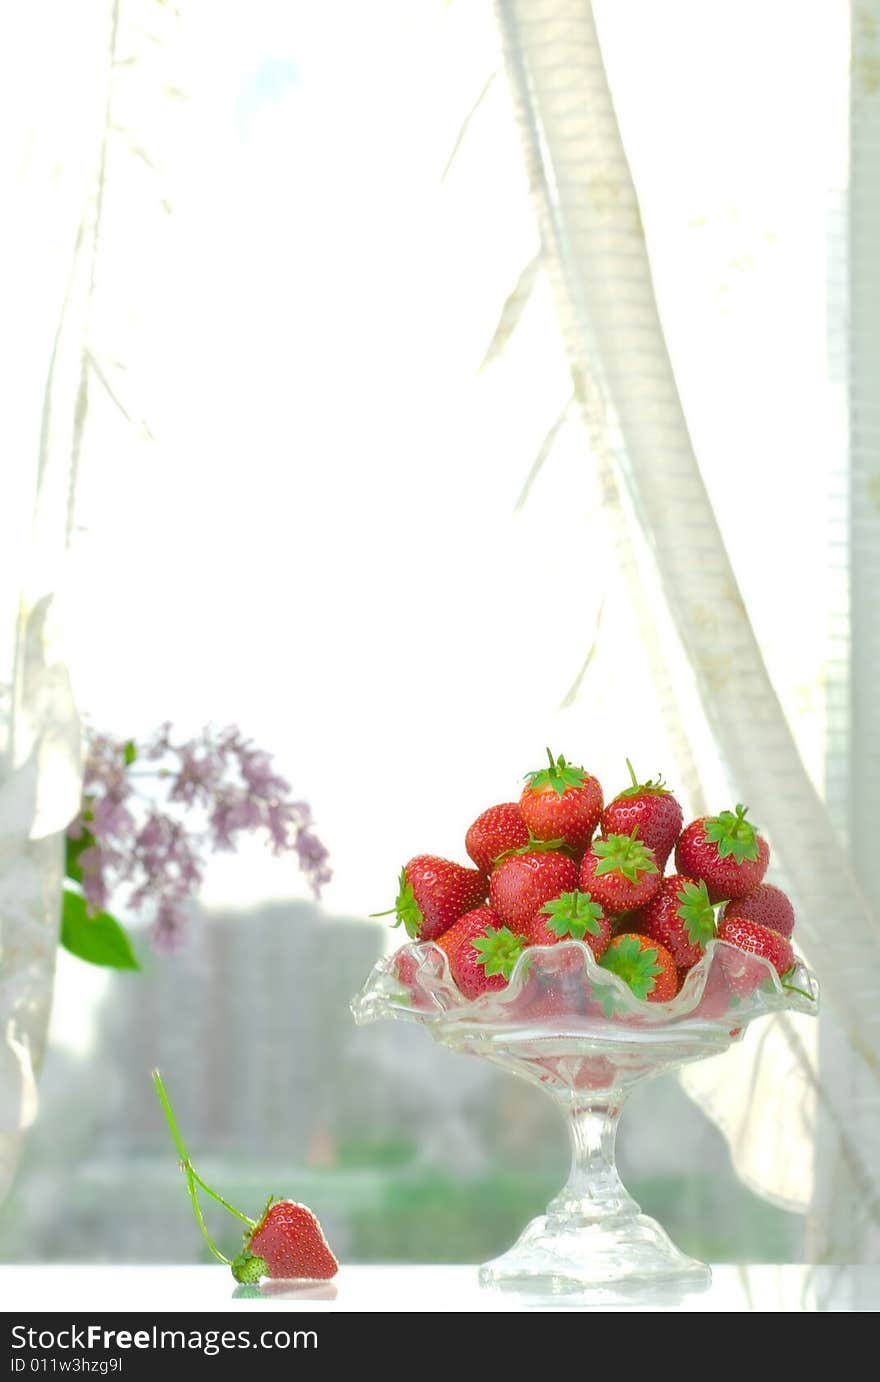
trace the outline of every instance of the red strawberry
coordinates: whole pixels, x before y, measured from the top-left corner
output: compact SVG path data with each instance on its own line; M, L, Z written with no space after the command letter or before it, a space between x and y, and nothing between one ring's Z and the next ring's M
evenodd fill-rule
M517 805L512 802L489 807L472 823L467 832L465 842L466 851L479 870L488 874L498 856L529 844L529 831Z
M325 1239L319 1223L312 1211L305 1206L290 1200L281 1200L270 1203L259 1222L245 1238L245 1247L232 1264L233 1274L238 1281L253 1281L264 1275L274 1279L298 1279L325 1280L334 1276L338 1270L338 1264Z
M257 1282L260 1278L325 1280L335 1276L338 1264L325 1239L317 1218L306 1206L290 1200L269 1200L260 1219L256 1222L235 1208L206 1184L194 1169L183 1141L159 1071L153 1070L153 1082L180 1159L180 1166L185 1175L194 1212L208 1246L218 1260L232 1269L233 1275L238 1282ZM213 1199L247 1227L243 1249L233 1261L225 1257L213 1243L206 1229L198 1199L199 1189Z
M793 907L789 899L782 890L773 885L761 884L755 890L727 903L722 912L722 917L726 919L748 919L777 932L786 937L790 937L794 928L795 916Z
M598 780L582 768L567 763L564 757L554 758L548 748L549 767L530 774L519 804L521 815L535 840L554 841L566 845L576 853L582 853L592 838L602 810L602 791Z
M548 901L577 886L578 865L567 855L556 851L532 849L519 854L515 853L500 862L492 872L489 885L490 903L506 925L516 932L525 934L537 911Z
M644 906L659 889L662 877L651 849L636 837L635 831L629 835L612 835L595 840L584 856L580 867L579 884L581 891L586 892L612 916Z
M697 882L675 873L664 879L659 890L643 910L634 919L632 928L659 942L671 952L679 969L689 969L700 960L707 942L715 937L715 916L704 881Z
M653 850L658 867L663 870L682 828L683 816L681 806L664 785L662 778L639 784L629 759L626 759L633 784L621 792L605 806L601 820L602 835L621 834L630 835L635 828L638 837Z
M710 900L714 903L727 899L741 897L755 889L761 883L769 862L769 850L766 842L746 818L747 808L737 804L735 812L725 811L714 817L699 818L688 825L678 840L675 851L676 871L689 877L706 882Z
M485 992L496 991L506 987L516 962L526 943L524 937L516 935L500 924L498 914L490 907L480 907L460 918L444 935L439 943L448 955L452 976L465 998L475 999Z
M777 932L748 919L724 918L718 929L719 939L743 952L742 960L730 950L722 951L722 962L727 981L732 991L740 997L746 997L759 987L766 975L763 967L750 963L748 956L756 956L770 962L781 977L794 966L794 954L789 940Z
M410 938L421 941L436 940L461 916L486 900L487 881L482 873L438 857L429 855L415 857L406 864L400 874L399 890L394 909L397 917L396 925L403 924ZM390 915L386 911L373 916Z
M630 933L614 937L599 964L623 979L629 986L637 998L651 1002L665 1002L674 998L679 988L678 976L673 956L664 946L640 934Z
M534 945L550 945L569 938L583 941L591 950L597 959L603 954L611 938L611 924L598 903L585 893L575 891L564 893L544 904L533 919L527 932L528 943Z

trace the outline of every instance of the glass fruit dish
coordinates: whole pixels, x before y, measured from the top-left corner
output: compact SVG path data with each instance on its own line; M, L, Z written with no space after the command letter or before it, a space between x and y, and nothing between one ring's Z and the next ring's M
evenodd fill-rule
M482 1285L556 1297L571 1293L609 1300L653 1290L681 1292L703 1289L711 1279L709 1267L682 1254L658 1223L643 1213L621 1183L615 1164L615 1138L620 1113L629 1091L640 1081L725 1050L756 1018L783 1011L817 1012L818 986L814 977L800 962L782 981L769 962L713 939L672 1002L640 1001L621 978L600 966L582 941L568 940L552 945L525 948L506 987L467 1001L452 980L445 954L433 942L409 944L377 963L351 1009L359 1025L385 1018L422 1022L439 1043L464 1054L482 1057L548 1091L562 1112L569 1127L572 1158L569 1180L540 1217L530 1221L511 1250L479 1268Z

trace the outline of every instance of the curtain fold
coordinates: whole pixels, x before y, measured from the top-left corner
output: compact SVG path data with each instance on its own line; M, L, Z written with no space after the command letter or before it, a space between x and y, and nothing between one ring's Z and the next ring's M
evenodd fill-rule
M606 459L615 501L628 516L628 545L649 552L648 602L661 600L675 630L727 774L741 799L751 804L798 908L800 941L818 969L827 1002L863 1075L857 1096L829 1081L818 1083L804 1032L781 1019L775 1037L731 1052L741 1077L731 1082L694 1070L687 1085L722 1122L738 1167L749 1182L786 1204L799 1201L779 1105L779 1080L797 1078L797 1137L804 1143L803 1121L820 1104L866 1233L880 1231L880 1170L869 1150L880 1145L880 924L871 909L808 774L767 671L691 443L658 312L638 200L620 134L590 0L497 0L497 10L532 194L575 389L598 461ZM675 676L666 669L660 691L667 697Z
M81 781L80 729L62 649L59 601L74 516L76 436L82 425L78 367L84 334L88 278L82 252L93 207L93 173L106 71L102 38L110 7L63 6L44 0L22 18L0 56L0 86L15 106L16 120L6 122L4 184L16 188L11 250L0 267L3 300L11 306L0 326L0 359L9 387L0 419L0 445L8 461L0 535L0 677L4 686L0 711L0 1199L12 1181L24 1131L37 1115L37 1080L47 1037L59 934L65 827L79 806ZM58 41L48 52L44 36L50 27Z

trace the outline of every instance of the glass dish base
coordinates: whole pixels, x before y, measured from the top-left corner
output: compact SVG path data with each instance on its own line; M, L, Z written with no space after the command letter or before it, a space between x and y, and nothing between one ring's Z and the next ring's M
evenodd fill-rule
M711 1283L711 1268L681 1253L656 1221L638 1212L613 1222L599 1223L555 1220L547 1214L531 1220L512 1249L478 1268L481 1286L505 1290L525 1290L531 1295L589 1295L599 1300L630 1299L659 1287L684 1292L705 1290Z

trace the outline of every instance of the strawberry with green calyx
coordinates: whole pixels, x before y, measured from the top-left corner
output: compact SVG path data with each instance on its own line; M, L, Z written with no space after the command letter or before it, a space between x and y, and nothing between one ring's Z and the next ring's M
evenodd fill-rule
M568 855L558 850L534 847L526 851L511 853L497 864L490 877L489 884L490 904L509 928L519 934L526 934L536 914L546 902L576 888L579 865Z
M671 952L679 969L688 970L700 961L708 941L716 938L715 915L704 881L696 882L679 874L674 874L665 878L654 897L633 921L632 928L661 943Z
M600 817L603 803L602 790L598 780L581 767L570 764L561 756L556 759L548 748L548 767L530 773L519 803L520 812L532 835L539 840L560 840L579 856L584 851L592 838Z
M791 902L784 892L776 886L762 883L755 890L728 902L721 913L724 919L747 919L773 930L786 937L791 937L795 922L795 913Z
M631 834L634 828L638 837L653 850L658 867L663 870L682 828L683 816L681 806L665 785L661 777L641 783L637 779L630 760L625 759L632 785L623 790L605 806L601 819L601 833L606 836L613 834Z
M740 997L747 997L758 988L766 976L763 967L749 962L749 957L754 956L769 962L782 979L795 967L795 957L790 941L780 933L751 920L735 918L723 918L718 929L718 938L742 953L742 959L733 950L725 949L722 953L722 962L726 978L731 990Z
M534 918L527 933L528 944L547 945L554 944L561 940L572 939L583 941L592 951L597 959L604 953L611 939L611 925L601 906L585 893L576 891L566 892L544 904Z
M579 887L602 905L607 913L613 916L645 906L659 889L662 877L652 850L638 838L634 829L630 835L615 834L595 840L585 854L580 867Z
M675 850L676 871L693 879L705 881L711 902L741 897L757 888L762 881L769 862L769 849L766 842L747 818L747 808L738 804L734 812L724 811L717 816L699 818L688 825L679 838Z
M208 1248L216 1259L230 1268L239 1283L254 1283L264 1276L279 1279L326 1280L335 1275L339 1266L327 1244L317 1219L308 1207L289 1200L278 1200L270 1197L259 1220L252 1219L242 1213L206 1184L194 1169L183 1141L163 1082L158 1071L153 1071L154 1085L180 1158L180 1165L185 1174L195 1216ZM246 1226L243 1249L234 1260L220 1252L209 1235L198 1199L199 1188Z
M414 857L405 865L400 874L398 895L393 910L372 915L377 917L396 913L396 925L403 925L410 938L420 941L437 940L458 918L486 900L487 881L482 873L436 856L427 855Z
M465 839L466 851L478 869L485 874L489 873L498 857L528 844L530 833L517 805L513 803L503 803L489 808L480 814L468 829Z
M626 933L614 938L600 961L600 965L624 980L639 1000L653 1002L665 1002L675 998L679 985L674 956L663 946L640 934Z
M447 955L452 976L458 987L466 998L475 999L485 992L497 991L506 987L518 958L526 944L525 938L512 932L501 923L497 913L490 907L480 907L462 917L440 938L439 945Z

